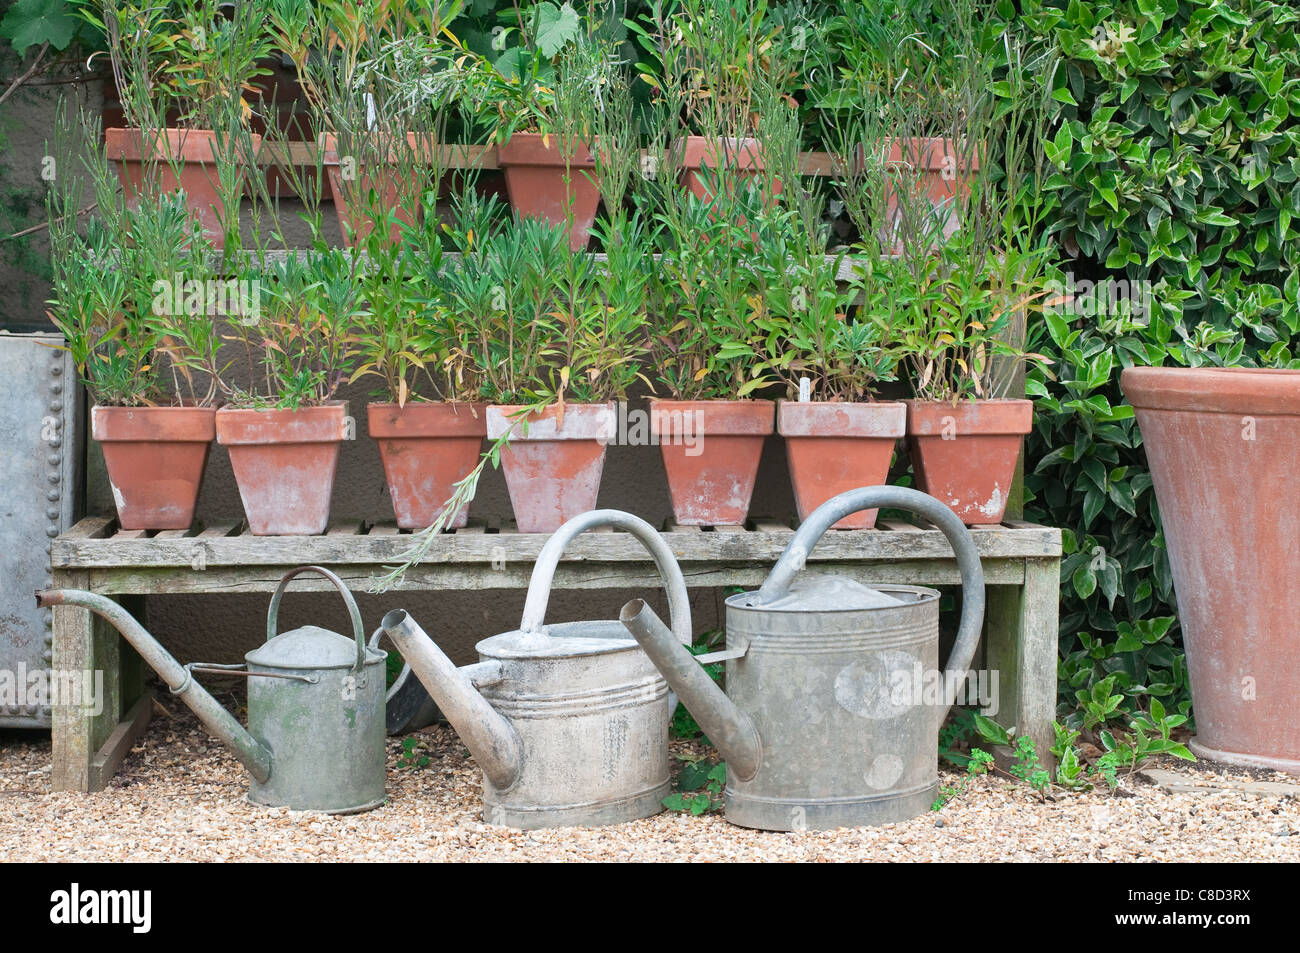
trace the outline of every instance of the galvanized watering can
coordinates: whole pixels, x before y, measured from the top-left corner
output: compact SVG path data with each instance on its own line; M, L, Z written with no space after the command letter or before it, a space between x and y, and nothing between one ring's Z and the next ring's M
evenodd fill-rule
M668 685L618 620L543 624L553 575L565 547L579 534L594 527L611 526L629 531L646 545L666 586L672 625L670 639L690 643L691 626L685 581L667 545L648 523L621 511L597 509L569 520L547 540L533 569L520 628L477 643L480 662L458 669L403 609L388 613L380 624L479 763L484 775L484 818L487 822L524 829L567 826L597 826L650 816L660 811L669 787L668 727L671 714Z
M771 830L818 830L896 822L923 814L931 807L937 788L937 731L970 664L982 625L985 598L982 569L971 537L959 518L937 499L915 490L881 485L841 493L815 510L796 532L761 589L726 599L726 651L696 660L640 599L626 604L620 617L726 759L725 818L736 825ZM916 686L938 671L939 592L911 586L868 587L843 577L812 574L796 578L816 542L836 522L855 511L894 506L919 513L944 532L955 551L963 585L962 615L939 700ZM704 673L700 663L727 659L726 694Z
M230 747L252 776L248 800L261 805L337 813L355 813L379 806L385 800L385 652L366 647L360 614L352 595L335 574L319 566L304 566L286 573L273 595L268 612L267 643L245 655L246 665L179 664L139 623L112 600L84 590L66 589L37 592L38 606L70 605L86 608L110 622L217 738ZM313 625L276 635L278 613L281 598L290 580L304 572L320 573L342 593L352 621L354 639ZM249 678L247 730L192 677L194 672L244 676Z

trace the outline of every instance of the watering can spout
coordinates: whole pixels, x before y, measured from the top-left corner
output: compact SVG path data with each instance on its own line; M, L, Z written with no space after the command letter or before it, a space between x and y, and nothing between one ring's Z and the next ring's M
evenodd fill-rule
M762 761L761 741L757 730L749 716L738 708L713 681L690 653L644 601L637 599L625 604L619 618L727 761L728 776L744 782L754 777Z
M489 662L458 669L404 609L388 612L381 621L382 628L478 762L488 780L499 790L509 789L518 779L522 765L522 747L518 734L505 718L496 712L474 684L485 684L500 677L499 664Z
M195 680L189 670L178 662L128 613L113 600L88 591L73 589L56 589L36 592L37 606L44 608L62 605L80 607L95 613L115 627L167 684L173 693L193 711L212 734L231 749L257 782L264 783L271 777L273 762L272 753L243 727L238 720Z

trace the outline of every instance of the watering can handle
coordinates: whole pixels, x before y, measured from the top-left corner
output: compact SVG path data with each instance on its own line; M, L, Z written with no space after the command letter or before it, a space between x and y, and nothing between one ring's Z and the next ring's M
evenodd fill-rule
M357 645L357 660L353 671L358 673L364 668L366 656L366 645L360 612L352 594L336 574L320 566L301 566L290 571L283 576L272 597L268 611L267 633L268 642L277 635L279 605L290 580L303 572L312 572L322 575L335 586L343 597L348 609Z
M674 556L658 532L646 521L623 511L606 509L589 511L569 520L548 539L537 559L531 577L520 629L524 632L541 632L555 569L567 545L579 534L595 527L610 526L627 530L643 544L653 557L667 592L672 633L683 644L690 645L693 637L688 595L684 578Z
M947 671L964 675L969 667L982 628L985 606L985 591L982 567L970 533L962 522L950 508L930 495L910 488L891 486L873 486L855 489L839 494L820 506L801 524L757 594L756 601L760 604L771 602L785 595L795 575L803 568L812 549L830 527L846 516L861 510L883 507L895 507L915 512L931 522L943 532L953 548L962 580L962 611L958 634L950 654ZM945 699L946 703L940 721L947 715L953 699ZM944 686L961 684L945 678Z

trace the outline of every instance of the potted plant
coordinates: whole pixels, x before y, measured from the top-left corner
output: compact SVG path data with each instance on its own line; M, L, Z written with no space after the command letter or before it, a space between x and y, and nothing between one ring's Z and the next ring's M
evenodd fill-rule
M764 442L774 428L774 402L749 396L769 382L752 374L752 318L760 282L758 233L733 218L714 215L714 206L701 203L688 192L668 186L660 195L656 239L659 267L651 273L650 318L646 328L647 346L657 385L667 394L650 400L650 428L661 449L675 520L680 525L741 525L747 516ZM762 209L753 205L749 215L761 215Z
M908 438L918 487L948 504L969 525L1000 523L1011 491L1023 437L1032 427L1033 403L1014 394L1023 392L1023 363L1028 360L1046 362L1046 358L1023 350L1028 314L1040 310L1047 291L1046 272L1050 247L1040 224L1051 202L1044 189L1043 145L1049 109L1042 93L1028 93L1022 71L1012 71L1001 101L985 95L966 117L966 138L979 146L980 161L971 164L970 193L951 208L957 227L951 231L947 215L935 214L915 185L915 168L884 163L890 189L906 210L890 222L910 288L906 304L894 316L894 332L911 372L914 399L908 401ZM999 163L985 161L995 136L999 138Z
M62 171L48 197L53 293L48 316L62 334L92 400L91 435L100 443L121 528L131 530L187 529L191 524L214 431L214 408L218 395L216 316L207 257L212 253L179 195L142 196L133 210L127 211L98 150L90 149L98 212L87 219L85 234L79 234L77 208L82 200L81 183L69 150L61 149Z
M378 377L384 386L367 407L368 431L378 444L398 527L419 530L434 525L461 481L475 469L486 432L486 402L481 399L482 378L455 350L457 322L464 314L447 303L444 292L444 269L451 266L443 257L440 227L431 214L417 233L410 230L401 245L369 240L368 268L362 282L368 318L357 330L358 367L352 378ZM463 201L458 208L459 235L472 233L482 214L476 206L467 210ZM467 525L467 502L441 524L442 528L458 528ZM457 306L471 310L473 302L461 297Z
M470 373L482 379L480 392L487 400L487 434L500 458L517 524L521 532L552 532L570 518L595 507L608 442L616 435L615 401L637 376L640 353L637 336L644 314L644 249L637 220L621 221L619 236L605 235L612 253L605 266L569 246L567 230L530 217L488 229L479 224L472 248L468 231L460 234L461 258L447 262L443 279L449 374Z
M445 110L458 100L469 57L448 28L459 12L459 4L398 5L386 0L364 0L359 4L336 0L314 7L292 0L271 0L267 16L276 42L294 64L315 128L320 129L317 148L346 246L362 245L377 224L389 243L399 242L403 225L416 225L424 190L439 183Z
M837 494L862 486L886 484L897 440L905 434L906 406L902 402L876 400L877 383L893 379L898 358L889 329L901 289L896 259L883 253L871 230L862 238L862 256L849 283L837 280L847 259L843 253L831 258L826 253L829 225L822 220L822 198L795 188L784 192L776 208L760 212L756 220L760 282L753 298L751 380L779 382L787 394L777 405L777 429L784 439L790 475L800 519ZM766 136L773 164L788 181L797 181L798 135L794 110L787 110L781 122L772 122ZM834 524L838 529L866 529L875 526L875 510L854 513Z
M208 239L219 249L238 242L238 211L248 168L255 163L261 139L248 128L251 109L244 95L253 89L253 80L267 73L258 63L269 51L257 4L236 4L228 17L220 0L196 0L186 3L143 3L132 0L103 0L95 6L88 4L78 12L105 35L109 60L127 127L105 129L105 152L118 163L122 186L133 203L141 196L182 191Z
M498 43L507 49L494 59L481 58L471 80L467 76L463 94L477 118L488 128L489 142L494 142L511 204L520 215L567 227L571 250L586 249L600 198L591 149L592 131L588 122L594 101L602 95L596 77L607 75L600 67L604 54L583 34L581 20L571 4L543 1L515 9L515 25L499 32Z
M670 8L654 2L639 21L627 23L649 58L637 66L640 77L655 93L667 139L665 157L668 167L701 202L708 203L738 185L757 188L767 197L781 192L782 182L767 171L763 144L756 131L764 108L770 108L758 91L765 86L777 86L772 77L782 72L782 47L774 42L778 29L769 22L767 0L687 0Z
M231 402L216 412L216 440L226 447L251 531L256 535L314 535L327 527L335 472L342 442L355 436L346 403L333 396L355 367L354 327L363 316L356 257L338 249L292 252L254 272L264 300L257 312L232 326L252 376L246 385L229 387Z

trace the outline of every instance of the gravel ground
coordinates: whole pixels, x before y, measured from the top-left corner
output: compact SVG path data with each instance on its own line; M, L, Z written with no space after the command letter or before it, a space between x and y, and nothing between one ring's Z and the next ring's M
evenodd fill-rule
M240 860L617 861L1300 861L1300 800L1295 796L1252 796L1238 791L1172 795L1136 777L1125 782L1122 793L1061 794L1045 802L1022 785L993 777L975 778L941 811L898 825L801 834L764 833L730 826L718 815L691 817L668 813L615 827L522 832L483 824L479 814L479 772L450 728L438 725L417 734L431 763L424 768L399 768L400 741L390 742L388 804L366 814L338 817L256 807L245 802L246 782L241 766L202 731L187 711L157 716L107 791L92 795L49 793L50 744L47 734L0 730L0 861ZM1300 789L1294 778L1172 762L1163 764L1193 784L1225 779L1285 781ZM956 784L957 776L944 773L940 783Z

